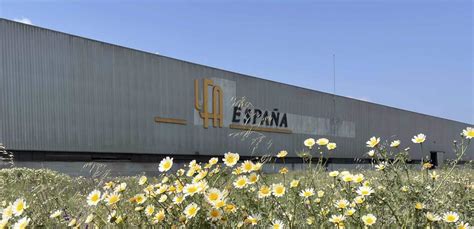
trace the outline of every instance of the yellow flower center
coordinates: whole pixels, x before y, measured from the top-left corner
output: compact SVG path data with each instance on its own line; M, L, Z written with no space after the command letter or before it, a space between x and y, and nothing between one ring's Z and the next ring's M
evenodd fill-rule
M194 193L197 192L198 188L196 186L193 186L189 187L187 191L190 193Z
M99 200L99 196L96 194L91 197L91 201L96 202Z
M284 192L284 188L279 186L280 187L276 187L275 189L275 193L280 194L282 194Z
M165 217L164 212L160 212L156 215L156 219L160 221L162 221Z
M113 204L117 202L118 202L119 198L117 195L112 195L109 199L109 204Z
M171 162L170 161L166 161L167 162L164 162L163 167L165 170L166 168L166 170L171 168Z
M18 202L18 206L17 204L16 209L18 212L23 210L24 209L24 205L21 201L19 204Z
M192 208L188 209L188 215L191 215L192 216L196 214L197 210L195 207L190 207Z
M218 194L214 192L215 193L210 193L209 196L209 200L214 201L218 200L219 198L219 194Z
M448 215L447 217L447 221L450 222L454 222L456 218L454 215Z
M229 157L225 158L226 162L230 164L234 164L236 162L236 158L233 156L227 156Z
M155 210L151 207L147 207L149 208L146 208L146 210L149 215L153 213L154 211Z
M212 210L211 212L211 216L215 218L219 217L220 213L216 210Z

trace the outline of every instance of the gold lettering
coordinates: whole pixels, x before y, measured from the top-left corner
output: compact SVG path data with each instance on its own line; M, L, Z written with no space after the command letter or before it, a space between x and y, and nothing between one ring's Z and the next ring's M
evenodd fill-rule
M198 113L203 120L203 127L208 129L208 120L213 118L213 127L218 127L216 126L223 127L223 93L221 88L213 83L213 81L209 79L203 79L202 96L202 105L199 104L199 83L197 79L194 82L195 104L195 109L200 112ZM212 90L212 113L209 113L208 102L208 98L209 86Z

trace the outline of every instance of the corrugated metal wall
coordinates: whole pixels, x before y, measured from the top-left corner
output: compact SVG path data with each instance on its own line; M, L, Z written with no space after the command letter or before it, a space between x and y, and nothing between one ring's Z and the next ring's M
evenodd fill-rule
M336 119L332 124L335 129L339 123L353 123L355 127L355 137L321 136L302 134L254 133L248 138L229 136L239 131L227 128L204 128L193 123L194 113L194 79L219 78L235 82L236 97L245 97L257 107L269 110L276 108L281 112L326 119L333 118L334 103L332 95L278 83L152 54L0 19L0 46L1 50L0 93L0 141L11 149L19 150L70 151L99 152L174 154L222 154L228 151L250 154L253 146L249 140L259 136L264 139L254 153L259 154L286 149L293 152L303 149L302 141L308 137L328 137L339 144L334 157L349 158L360 157L366 152L365 141L374 135L386 138L396 135L402 141L403 147L408 145L414 148L412 158L419 158L419 149L410 144L412 135L422 132L428 135L425 152L432 150L448 152L447 158L452 158L451 143L468 124L433 117L342 97L336 97L335 109ZM158 124L153 121L155 116L182 118L188 120L188 125ZM467 157L473 159L472 149Z

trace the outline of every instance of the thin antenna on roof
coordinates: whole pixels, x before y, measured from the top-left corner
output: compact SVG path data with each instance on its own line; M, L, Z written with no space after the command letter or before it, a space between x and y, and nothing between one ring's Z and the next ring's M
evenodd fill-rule
M336 93L336 69L335 58L335 54L333 54L333 93L334 97Z
M336 63L335 65L336 58L334 53L333 56L333 109L332 126L333 134L335 137L337 133L336 128Z

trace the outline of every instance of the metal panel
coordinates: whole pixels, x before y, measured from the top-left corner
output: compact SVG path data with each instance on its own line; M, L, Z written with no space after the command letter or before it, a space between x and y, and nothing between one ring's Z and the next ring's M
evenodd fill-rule
M385 139L401 139L404 147L410 145L413 149L412 159L421 157L419 149L412 145L410 140L413 135L421 132L429 136L425 146L425 155L431 150L447 152L446 158L454 158L450 144L468 124L448 120L319 92L243 75L109 44L6 20L0 19L0 67L0 142L15 150L134 153L172 154L193 155L197 153L204 155L215 155L230 151L248 155L259 155L286 149L292 153L303 148L302 141L309 137L327 137L338 143L338 149L330 156L344 158L362 157L366 151L365 142L370 136L379 136ZM244 96L256 107L270 111L276 108L289 116L289 127L294 133L290 135L275 133L253 133L246 138L237 130L229 129L230 94L225 95L225 127L204 129L197 121L194 106L194 79L212 78L229 93L239 98ZM153 121L155 116L187 120L188 125L158 124ZM256 138L262 140L258 146L251 142ZM472 146L468 158L473 159Z

